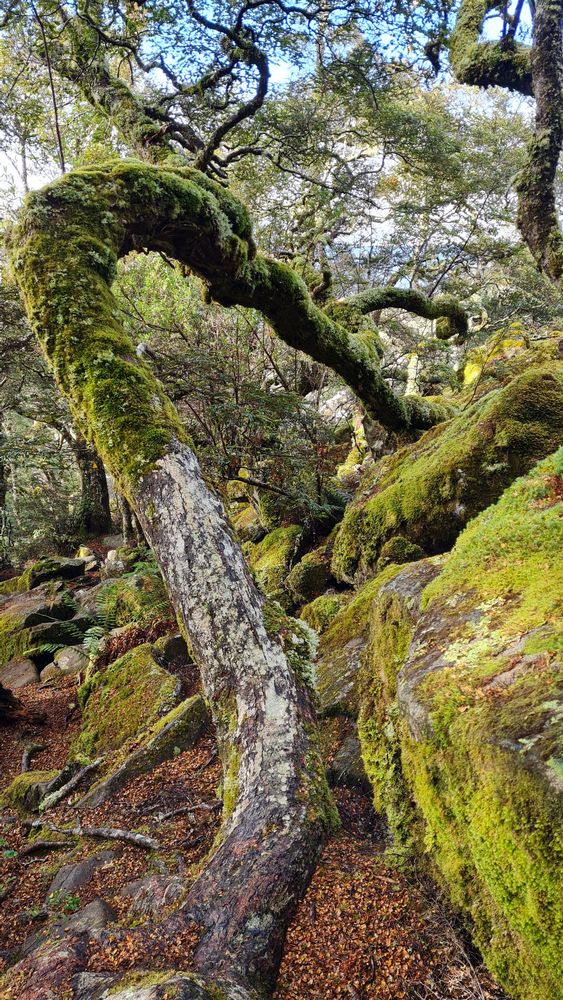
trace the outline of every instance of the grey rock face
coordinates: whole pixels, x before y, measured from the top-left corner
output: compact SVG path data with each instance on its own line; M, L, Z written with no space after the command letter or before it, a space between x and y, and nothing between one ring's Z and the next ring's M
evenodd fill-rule
M47 900L53 892L71 893L90 881L96 870L114 859L116 854L112 851L104 850L74 864L64 865L55 876L47 892Z
M7 688L11 690L15 690L29 684L39 682L39 674L36 666L29 658L22 657L10 661L2 667L0 667L0 683Z

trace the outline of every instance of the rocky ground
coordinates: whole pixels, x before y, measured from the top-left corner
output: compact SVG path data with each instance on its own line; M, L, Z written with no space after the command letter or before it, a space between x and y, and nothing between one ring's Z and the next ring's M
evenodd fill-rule
M25 818L9 807L0 811L2 919L0 926L0 952L3 969L8 968L17 956L27 956L21 976L4 986L1 995L6 1000L72 996L72 967L50 963L50 978L34 976L34 951L46 936L66 938L86 928L91 932L87 963L89 973L189 968L189 954L196 934L181 939L156 933L151 918L164 916L181 899L185 880L208 851L219 823L216 792L221 775L211 732L206 732L193 747L134 780L98 809L78 812L75 805L85 791L82 787L43 816L54 827L74 826L79 819L86 826L139 831L158 842L158 850L150 851L125 842L63 835L43 828L40 840L51 838L51 844L33 846ZM299 906L288 936L275 1000L334 1000L340 998L494 1000L504 997L456 931L451 915L430 886L389 866L384 859L385 831L364 793L340 787L336 791L343 831L327 846L307 894ZM4 766L3 785L20 772L23 749L32 740L43 745L32 766L48 771L61 767L80 725L75 678L69 677L45 686L33 684L17 690L22 702L46 715L40 726L21 722L0 727ZM138 929L147 923L148 937L139 939ZM131 937L111 932L129 928Z

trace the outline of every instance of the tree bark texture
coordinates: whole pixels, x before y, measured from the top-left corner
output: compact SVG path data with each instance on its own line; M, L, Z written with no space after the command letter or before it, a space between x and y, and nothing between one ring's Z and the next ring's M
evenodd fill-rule
M81 498L79 515L80 521L79 527L82 534L88 537L93 537L110 533L112 524L107 480L104 465L96 451L91 447L83 436L79 435L74 444L74 452L79 472L81 484Z
M518 225L539 267L557 283L563 275L563 235L559 226L555 190L555 180L563 139L563 45L562 30L563 0L537 0L534 21L534 41L531 56L534 96L536 101L535 134L529 148L528 161L517 182L519 198Z

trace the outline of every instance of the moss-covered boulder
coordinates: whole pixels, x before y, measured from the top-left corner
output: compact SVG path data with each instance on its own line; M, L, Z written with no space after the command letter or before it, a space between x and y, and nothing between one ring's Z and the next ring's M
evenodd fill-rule
M415 564L404 569L391 584L381 589L375 608L369 663L365 668L360 729L366 768L375 788L376 802L395 809L395 834L407 833L415 847L429 858L456 906L467 914L484 959L515 1000L550 1000L561 995L561 960L563 873L563 704L561 608L563 585L561 497L563 493L563 448L513 484L494 505L469 524L439 572L421 593L414 580Z
M41 801L60 772L56 770L48 771L30 771L17 775L0 796L0 807L10 807L23 814L37 810Z
M299 605L310 602L324 593L329 585L331 578L330 566L332 550L332 543L329 541L306 554L292 568L285 581L285 585L295 603Z
M120 763L90 789L78 804L78 808L96 808L138 776L153 770L158 764L171 759L177 754L191 747L210 725L209 711L205 701L201 695L194 695L174 708L151 726L144 731L142 742Z
M63 633L69 642L69 620L75 615L75 608L50 583L28 592L14 592L0 597L0 665L6 664L13 659L21 657L30 647L42 641L57 641L57 637Z
M349 582L373 575L384 544L394 536L401 536L422 547L427 554L442 552L450 548L459 533L472 517L495 501L514 479L527 471L539 459L554 451L560 442L563 431L563 364L554 362L525 371L499 387L497 383L483 398L468 397L460 413L452 419L431 429L417 442L383 459L365 476L358 494L347 510L336 536L331 569L337 578Z
M85 572L86 561L83 557L72 559L48 556L40 559L31 565L18 576L12 577L0 583L0 596L25 592L40 586L50 581L61 580L71 580L81 576Z
M368 639L371 606L381 586L398 571L399 567L391 566L373 580L364 585L353 598L346 603L332 619L320 638L315 668L316 687L322 712L342 712L353 715L357 714L357 677L361 659Z
M299 617L318 633L319 636L323 634L347 601L344 596L336 593L334 594L323 594L304 606L300 612Z
M244 548L245 555L258 584L264 593L269 596L277 596L298 554L303 532L302 528L296 524L277 528L270 532L258 543L245 543Z
M380 554L377 565L378 570L384 569L387 565L394 564L398 565L419 560L424 557L424 550L418 545L401 535L397 535L391 537L381 548Z
M176 678L161 667L153 657L151 645L147 643L130 650L104 670L97 673L79 688L78 696L83 712L80 732L71 745L70 758L94 758L109 752L113 753L150 729L157 721L174 707L178 700L180 686Z

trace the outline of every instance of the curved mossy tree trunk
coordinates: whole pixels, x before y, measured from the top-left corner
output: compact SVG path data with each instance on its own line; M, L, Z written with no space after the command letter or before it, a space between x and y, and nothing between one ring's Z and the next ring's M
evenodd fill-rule
M95 449L91 447L83 435L79 434L72 445L79 473L81 484L81 498L79 512L79 533L85 537L93 537L111 532L112 523L108 485L104 465Z
M30 319L79 426L95 446L133 508L154 551L201 670L203 684L214 717L224 769L224 822L212 855L190 891L183 912L203 927L195 958L196 968L216 984L233 983L221 996L267 996L274 983L287 922L309 878L335 816L319 754L311 695L305 679L287 660L277 635L270 634L264 622L262 603L231 532L220 501L208 491L175 411L149 367L139 359L123 328L111 290L118 257L134 248L166 247L175 257L193 262L201 272L216 260L218 243L231 270L246 266L248 244L239 233L246 222L236 215L236 202L200 176L195 184L190 172L161 171L135 163L71 174L29 198L12 238L12 259Z

